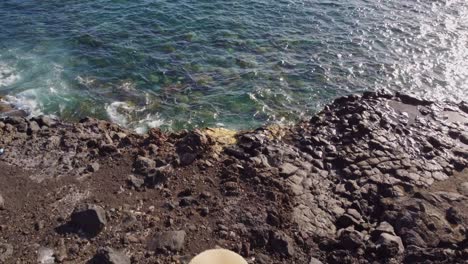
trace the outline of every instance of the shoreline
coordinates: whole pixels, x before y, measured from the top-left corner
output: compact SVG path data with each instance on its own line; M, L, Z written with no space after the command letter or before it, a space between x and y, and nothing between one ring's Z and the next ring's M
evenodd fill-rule
M183 263L204 250L218 246L238 252L252 263L416 263L464 263L468 258L468 209L466 203L468 196L468 107L467 103L429 102L405 95L382 92L368 92L339 98L309 120L287 127L266 126L255 130L233 132L221 129L211 129L166 133L154 128L143 136L106 121L85 118L78 123L62 122L45 116L28 119L13 116L0 119L0 145L5 151L0 157L0 194L4 201L4 210L0 210L0 247L8 250L0 251L0 260L7 263L36 263L38 258L46 263ZM84 226L81 222L91 222L95 228ZM110 255L120 260L112 262Z

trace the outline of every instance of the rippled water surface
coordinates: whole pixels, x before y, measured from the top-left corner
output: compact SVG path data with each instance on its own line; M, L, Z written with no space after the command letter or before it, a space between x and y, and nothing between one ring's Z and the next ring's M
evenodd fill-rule
M236 129L250 128L269 122L291 122L313 113L336 96L381 88L414 93L427 97L460 101L468 99L468 2L464 0L422 0L418 1L396 0L249 0L72 0L68 1L2 0L0 4L0 96L33 114L48 113L73 121L86 115L108 119L141 131L154 126L172 130L202 126L223 126Z

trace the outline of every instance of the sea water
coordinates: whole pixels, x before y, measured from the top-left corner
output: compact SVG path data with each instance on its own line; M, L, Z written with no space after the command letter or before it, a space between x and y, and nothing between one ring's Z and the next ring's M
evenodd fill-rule
M160 127L167 130L212 126L240 129L253 128L269 122L290 123L309 116L338 96L381 88L415 94L431 99L468 100L468 1L464 0L236 0L74 0L67 1L2 0L0 4L0 97L33 115L50 114L72 121L88 116L111 120L140 132L152 127Z

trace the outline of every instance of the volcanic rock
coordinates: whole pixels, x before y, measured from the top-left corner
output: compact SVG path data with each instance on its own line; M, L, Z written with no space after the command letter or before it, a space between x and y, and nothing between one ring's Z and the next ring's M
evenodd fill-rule
M76 207L71 216L70 224L77 229L82 232L91 237L98 235L103 229L107 223L105 212L103 208L97 205L87 204Z
M184 247L186 232L182 230L180 231L174 231L158 232L148 241L147 248L152 251L165 250L176 251L181 251Z

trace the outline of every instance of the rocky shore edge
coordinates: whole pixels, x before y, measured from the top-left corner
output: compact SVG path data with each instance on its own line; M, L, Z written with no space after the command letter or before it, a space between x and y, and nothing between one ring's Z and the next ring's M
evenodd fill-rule
M468 129L468 104L426 101L406 95L378 91L338 98L309 120L290 127L266 126L253 131L235 132L222 129L210 129L165 133L154 129L141 136L109 122L86 118L77 123L67 123L45 116L26 118L15 115L0 118L0 263L186 263L200 251L218 247L229 249L239 253L251 263L464 263L468 260Z

